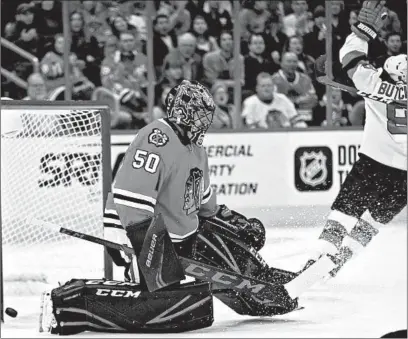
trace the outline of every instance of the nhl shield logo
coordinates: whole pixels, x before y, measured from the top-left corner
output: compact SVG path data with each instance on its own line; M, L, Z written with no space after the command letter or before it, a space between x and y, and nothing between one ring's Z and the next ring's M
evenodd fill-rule
M332 184L332 153L330 149L326 147L301 147L295 153L295 186L300 191L304 191L327 190L331 188Z
M307 153L309 152L304 152L300 159L301 164L299 172L300 176L304 183L310 185L314 187L323 183L327 178L327 172L328 174L326 163L327 158L321 151L317 153L315 152Z

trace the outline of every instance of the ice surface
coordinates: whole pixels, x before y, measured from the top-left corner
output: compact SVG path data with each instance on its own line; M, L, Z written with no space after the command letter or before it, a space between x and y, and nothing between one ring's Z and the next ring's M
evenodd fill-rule
M117 334L85 333L73 336L77 338L96 338L189 337L193 338L224 337L228 338L245 337L293 338L297 337L330 338L365 337L378 338L388 332L407 328L407 224L405 218L398 218L396 222L386 226L381 226L379 234L365 251L346 265L336 278L323 285L316 286L303 296L301 303L306 309L281 316L271 318L242 316L236 314L215 298L214 324L211 328L179 334ZM309 214L308 224L300 227L299 215L284 212L278 213L265 210L250 210L249 215L258 217L268 225L276 225L267 229L267 243L261 254L270 265L287 269L298 270L307 259L308 248L312 240L317 238L320 232L317 223L323 225L323 217L313 209L303 211ZM31 297L9 297L5 295L5 306L15 308L20 314L14 319L6 316L6 322L2 328L1 337L55 337L48 334L38 334L37 324L40 296ZM312 215L316 220L309 220Z

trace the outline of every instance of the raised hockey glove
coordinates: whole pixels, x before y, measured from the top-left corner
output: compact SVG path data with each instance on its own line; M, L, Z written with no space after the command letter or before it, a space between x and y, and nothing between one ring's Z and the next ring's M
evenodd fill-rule
M358 17L358 20L355 24L351 26L351 30L358 36L367 42L376 38L379 32L383 25L383 19L385 19L386 15L384 7L386 1L382 0L380 1L369 0L371 1L364 1L363 5Z

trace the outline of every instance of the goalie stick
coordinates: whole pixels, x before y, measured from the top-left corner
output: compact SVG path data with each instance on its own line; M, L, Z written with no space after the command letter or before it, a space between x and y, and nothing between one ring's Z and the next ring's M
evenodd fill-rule
M283 285L271 283L254 278L245 276L234 272L219 268L190 259L183 257L178 257L186 274L195 278L222 286L221 290L224 289L234 290L238 292L250 294L257 297L259 302L266 305L271 306L283 307L282 292L285 288ZM133 248L93 236L61 227L59 232L67 235L115 249L120 250L127 254L135 255Z

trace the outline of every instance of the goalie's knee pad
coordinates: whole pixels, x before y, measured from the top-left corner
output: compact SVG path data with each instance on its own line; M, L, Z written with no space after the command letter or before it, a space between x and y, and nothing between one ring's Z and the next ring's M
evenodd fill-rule
M154 292L141 291L139 286L134 283L105 280L82 280L74 279L44 295L40 320L40 330L63 335L79 333L85 331L128 333L161 332L180 332L198 329L211 326L213 322L213 307L212 292L208 283L197 282L170 286L165 289Z

